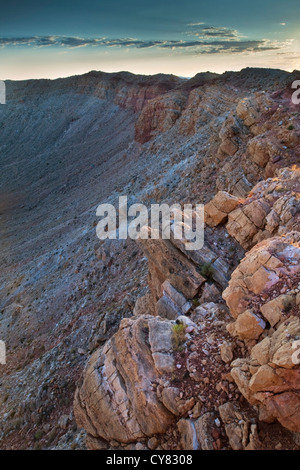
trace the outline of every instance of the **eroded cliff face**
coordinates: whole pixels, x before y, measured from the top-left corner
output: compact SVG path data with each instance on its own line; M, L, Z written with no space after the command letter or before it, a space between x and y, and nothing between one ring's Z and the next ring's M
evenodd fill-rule
M220 274L225 263L205 246L202 250L190 252L184 250L184 245L174 246L175 240L143 240L142 244L149 261L149 285L152 293L136 301L133 318L123 321L118 332L102 349L95 353L83 375L83 383L77 390L74 404L77 423L88 431L88 444L90 448L152 448L154 438L157 449L250 449L277 448L279 436L284 435L284 448L296 448L300 431L300 372L298 359L300 339L300 257L299 192L300 172L284 169L279 171L280 175L289 175L297 202L292 217L292 233L284 228L281 236L273 236L270 232L246 254L234 271L225 273L216 280L215 272ZM266 194L276 196L271 179L264 184L270 189ZM222 281L226 284L226 274L230 280L221 297ZM280 430L270 424L277 421L284 427ZM160 418L158 424L150 409ZM224 208L230 199L226 193ZM265 429L263 423L269 423Z
M300 335L299 237L300 229L299 114L287 101L286 90L271 94L260 92L239 100L220 126L216 160L225 163L217 172L216 194L205 206L205 246L200 250L186 251L183 244L171 236L171 240L143 240L139 242L148 260L150 292L137 299L132 318L123 321L117 334L91 359L83 376L83 381L77 390L74 405L77 422L88 431L89 448L164 449L297 449L299 444L300 422L300 379L296 348ZM143 142L154 137L156 133L166 133L175 126L180 132L187 123L186 115L193 115L189 108L198 92L197 112L206 118L199 95L203 91L196 89L191 92L188 99L182 94L156 98L144 108L136 125L136 134ZM158 429L147 408L156 406L156 416L160 416L159 424L163 429ZM137 390L146 395L145 399L133 392L132 376ZM196 131L188 122L186 133L192 136ZM231 261L227 257L230 250L236 255ZM133 373L135 368L144 372ZM109 356L113 349L114 359Z
M142 77L126 73L106 74L98 72L52 81L7 82L8 104L1 108L0 124L1 180L1 299L0 338L7 342L8 364L1 367L1 448L84 448L84 433L78 426L87 428L89 448L128 446L132 448L251 448L261 445L271 449L275 444L270 436L276 431L287 448L296 445L289 430L295 431L296 418L279 408L293 393L294 404L298 393L291 387L296 375L291 368L288 385L282 393L276 389L273 401L265 396L266 389L252 389L252 378L262 365L270 367L277 373L271 352L265 363L253 365L252 348L269 336L275 349L283 345L283 336L273 337L281 323L271 326L259 309L249 316L258 337L249 339L238 336L238 324L227 330L232 315L238 320L229 300L227 306L222 296L232 284L239 263L255 245L299 230L298 209L299 113L290 100L289 86L298 75L279 71L247 69L238 73L199 74L190 81L171 76ZM120 195L127 195L130 203L205 203L207 216L204 249L188 253L177 240L153 240L142 245L131 240L99 242L95 234L97 204L108 202L117 205ZM178 315L189 316L192 323L174 336L174 322ZM262 425L263 412L268 421L278 419L285 427L274 424ZM246 376L244 387L235 379L243 368ZM296 335L297 321L291 320L289 334ZM256 292L245 292L250 303L255 301ZM76 425L73 410L74 391L79 382L75 403ZM280 364L278 374L283 378L285 366ZM109 427L103 422L103 416L114 425Z

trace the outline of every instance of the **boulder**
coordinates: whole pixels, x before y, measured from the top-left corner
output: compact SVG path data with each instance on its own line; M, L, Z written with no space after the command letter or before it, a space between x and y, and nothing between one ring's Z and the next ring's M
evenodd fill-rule
M266 325L265 321L257 316L251 310L247 310L239 315L234 323L228 324L228 330L233 336L237 336L243 339L258 339L262 333Z
M300 337L300 318L292 316L284 322L269 336L265 338L251 349L251 357L233 361L231 373L241 392L249 402L258 406L260 413L260 419L264 421L271 422L276 419L285 427L291 431L300 432L300 415L299 411L300 389L300 371L298 368L293 355L295 338Z
M265 312L267 320L271 319L272 314L267 304L272 300L273 306L277 305L276 316L272 321L277 320L282 298L276 301L273 300L278 297L281 293L274 290L279 281L282 283L280 290L285 289L289 305L292 305L297 301L290 298L292 297L296 298L296 294L292 287L292 278L297 285L297 275L300 271L300 232L292 232L284 237L276 237L260 242L248 252L232 275L231 279L228 286L225 290L222 295L226 302L233 317L236 318L247 309L251 304L254 295L261 295L260 306L261 313Z
M237 197L233 196L228 193L224 191L219 191L213 199L205 205L204 212L205 210L205 223L210 226L216 226L222 223L227 220L227 215L235 209L239 204L239 200Z
M148 316L140 316L136 318L125 319L121 322L120 329L104 346L93 354L85 370L81 387L77 389L75 398L74 411L78 426L85 428L88 434L108 441L115 440L124 443L133 442L141 438L149 437L164 432L174 420L174 416L163 404L158 398L152 384L158 381L162 373L172 370L172 351L170 323L159 318Z
M92 448L103 448L104 444L113 441L117 443L129 444L165 433L168 428L195 406L195 397L183 398L178 389L169 385L168 375L173 373L175 369L175 354L173 338L174 332L173 328L174 323L163 318L147 315L123 319L117 332L104 346L93 353L84 371L81 385L77 388L74 403L74 413L78 426L86 429L88 437L87 444ZM187 318L188 322L193 323Z
M258 242L262 240L278 234L282 235L294 230L299 230L300 224L300 204L298 195L300 191L300 172L296 169L290 169L284 168L277 171L276 176L260 182L254 187L249 195L244 201L240 201L239 206L228 214L228 222L226 226L228 233L238 241L245 249L249 249Z
M259 440L257 432L257 424L254 418L241 408L238 402L227 402L219 407L220 416L225 426L225 431L229 440L229 444L233 450L257 450L261 449L261 443Z

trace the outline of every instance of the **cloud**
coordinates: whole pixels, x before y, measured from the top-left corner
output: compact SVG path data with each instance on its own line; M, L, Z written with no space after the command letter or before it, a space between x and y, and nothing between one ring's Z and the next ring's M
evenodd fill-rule
M188 23L187 26L196 26L203 25L206 23L200 22L196 22L194 23Z
M252 52L258 52L277 49L281 49L282 43L274 42L267 40L239 40L237 30L220 27L204 27L199 34L193 35L198 39L192 40L142 40L134 38L118 38L114 39L102 38L86 38L67 36L36 36L28 37L0 38L0 47L18 46L25 47L63 47L68 48L91 47L115 47L128 48L147 49L152 48L169 49L174 51L179 50L183 51L186 50L199 54L233 53Z
M0 38L0 47L17 46L45 47L48 46L58 46L70 48L84 47L88 46L109 47L119 46L124 47L136 47L138 48L159 46L166 41L146 41L133 38L108 39L106 38L84 38L78 37L56 36L35 36L33 37ZM174 41L170 41L171 44Z
M196 33L197 36L202 37L211 37L230 38L238 38L239 34L237 30L231 29L224 27L203 27L200 32Z
M195 52L199 54L231 53L254 52L258 52L263 51L280 49L281 46L277 43L273 43L269 41L263 40L250 40L246 41L202 41L182 42L175 45L165 44L159 47L166 48L195 48Z
M207 40L215 38L222 40L228 40L228 41L241 39L244 37L238 30L226 27L204 26L200 23L198 24L188 24L188 26L201 26L195 30L195 28L187 31L186 34L190 36L194 36L200 39Z

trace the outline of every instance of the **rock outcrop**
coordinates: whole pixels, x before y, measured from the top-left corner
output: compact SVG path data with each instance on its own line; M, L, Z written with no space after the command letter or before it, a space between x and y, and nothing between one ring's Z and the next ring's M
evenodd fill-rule
M239 204L239 200L237 197L233 196L228 193L224 191L219 191L214 198L205 205L205 223L208 225L213 227L225 222L228 218L228 214L235 210Z
M212 365L205 369L206 355L211 354L221 377L221 371L226 372L226 366L219 360L218 340L205 343L205 332L200 332L209 325L203 318L195 323L186 317L180 317L180 323L149 315L142 315L123 320L118 331L104 346L93 353L85 370L82 383L76 392L74 404L75 417L79 426L84 427L88 434L87 444L91 449L110 447L128 448L140 442L151 448L154 439L161 444L169 429L176 437L174 444L175 448L212 450L224 446L224 435L221 443L221 432L216 429L220 426L216 412L208 410L207 405L214 407L219 403L218 390L213 391L214 398L210 395L212 391L208 375L217 373ZM224 324L218 326L226 336ZM193 346L191 353L187 347L188 341ZM170 439L164 448L170 448ZM195 391L190 394L190 386ZM184 375L187 380L181 380ZM226 395L224 391L223 402Z
M261 420L271 422L276 419L285 427L291 431L300 432L300 378L299 361L295 352L300 335L300 232L292 232L280 237L271 238L260 243L250 250L232 275L229 285L223 294L231 313L236 320L228 325L228 331L233 335L247 341L250 356L233 360L231 373L241 392L250 403L259 407Z
M276 93L256 92L242 99L238 102L235 110L231 112L223 124L219 134L221 141L217 154L218 158L222 163L222 169L219 173L217 181L217 189L224 190L238 197L246 197L254 184L261 179L273 177L278 169L298 164L300 155L299 122L297 110L290 98L290 93L286 87Z
M220 191L205 207L206 223L211 226L215 226L227 222L226 227L228 233L238 241L245 249L249 249L258 242L277 234L282 235L299 227L300 221L300 173L298 167L279 169L276 176L260 182L252 189L250 193L245 199L239 200L225 192Z
M266 240L259 243L248 252L237 268L232 274L231 279L228 286L223 293L223 297L226 301L232 315L235 319L244 312L252 309L255 313L259 312L273 326L284 318L282 316L278 317L274 308L274 299L284 294L286 297L293 296L295 304L298 289L300 268L300 237L299 232L291 232L285 236L272 238ZM272 301L272 305L268 310L267 305Z
M161 319L150 316L140 316L136 319L124 319L117 334L110 339L102 349L96 351L91 358L86 370L83 383L75 398L75 414L78 424L86 429L91 436L109 441L114 440L125 443L134 442L142 438L148 437L165 432L174 420L174 416L164 404L162 399L158 399L155 386L159 383L160 376L173 371L175 366L172 354L172 331L170 323ZM173 400L177 399L174 393Z
M148 104L144 106L135 126L135 137L136 141L142 144L148 141L156 134L165 132L171 128L180 116L187 97L185 93L178 91L177 93L173 92L173 93L150 100Z

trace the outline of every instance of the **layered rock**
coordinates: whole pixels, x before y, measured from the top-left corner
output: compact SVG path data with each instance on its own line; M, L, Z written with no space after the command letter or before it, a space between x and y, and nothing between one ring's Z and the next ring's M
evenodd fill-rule
M170 231L170 239L140 239L139 241L147 257L149 270L148 281L156 314L166 318L173 319L182 314L187 314L191 308L193 300L201 294L204 302L208 296L211 300L220 298L220 290L217 285L223 288L227 286L230 275L232 269L219 253L214 252L207 243L200 249L187 250L185 244L187 240L175 238L174 233L174 225L171 220ZM236 199L226 194L219 198L224 201L221 206L228 210L236 205ZM150 230L145 226L143 230Z
M172 94L160 96L150 101L143 109L135 125L135 137L136 141L143 144L151 139L155 133L161 133L165 132L171 128L180 116L184 105L186 101L186 94L182 92L172 93Z
M196 270L196 265L185 256L178 248L173 245L170 240L161 239L157 240L149 240L141 241L144 251L148 258L150 278L149 284L157 300L162 296L162 285L164 281L168 279L174 288L181 292L187 299L192 299L197 293L201 285L205 282L205 278Z
M295 107L292 102L290 89L284 88L275 93L257 92L243 98L238 103L235 110L231 112L223 124L219 135L221 140L217 155L218 159L222 161L222 168L218 175L216 187L220 190L225 190L238 197L245 197L257 181L274 176L277 170L298 163L300 154L299 123Z
M224 191L219 191L214 198L205 205L205 223L208 225L213 227L225 222L228 218L228 214L235 210L239 204L239 200L237 197L233 196L228 193Z
M231 360L236 347L234 340L230 343L224 320L226 313L220 304L204 304L207 313L194 311L190 317L178 317L179 322L172 321L149 315L141 315L123 320L118 331L104 346L93 353L83 375L83 379L76 392L74 404L74 410L77 424L88 432L87 445L90 449L116 448L135 449L152 449L215 450L227 448L227 439L219 417L218 407L229 401L233 403L240 398L235 384L228 382L229 364L221 359L220 342L231 349Z
M217 413L201 411L203 404L203 394L199 399L199 384L209 371L204 372L198 358L203 357L203 340L199 338L199 329L190 319L181 317L183 328L176 329L177 323L148 315L143 315L123 320L117 333L101 348L92 355L84 372L83 380L76 392L74 404L74 411L77 423L80 427L84 427L88 434L87 444L90 449L97 449L128 445L139 442L148 442L148 447L152 448L153 440L167 432L176 423L180 448L194 450L198 449L211 450L222 446L216 427ZM189 384L193 383L196 391L194 396L188 395L183 381L178 382L176 371L181 375L190 375ZM192 341L195 346L193 352L188 354L187 360L179 364L181 347L186 352L186 341ZM213 347L211 342L207 347ZM205 381L204 386L209 382Z
M232 369L231 373L241 392L250 403L259 407L261 420L271 422L276 419L285 427L291 431L300 432L300 380L299 361L295 351L300 334L300 232L291 232L282 237L271 238L260 243L250 250L232 275L228 288L223 292L223 296L226 301L235 322L228 325L228 332L248 342L249 357L237 359L231 363Z
M228 286L223 293L223 297L226 301L234 318L236 318L241 314L247 310L260 311L262 316L265 311L267 321L271 320L267 313L267 303L276 298L281 294L289 294L296 297L300 267L300 237L299 232L292 232L283 237L279 237L271 238L261 242L251 249L240 263L237 269L233 272Z
M240 390L248 401L252 404L258 406L260 411L260 419L268 422L272 422L276 419L285 427L291 431L300 432L300 372L295 354L295 348L296 338L300 338L300 321L298 316L292 316L278 327L274 333L266 337L252 348L250 358L236 360L232 362L232 369L231 373Z
M174 370L174 360L172 356L172 332L170 323L159 318L148 316L141 316L136 319L124 319L121 323L119 331L107 342L103 348L96 351L91 358L86 369L82 385L76 394L74 407L76 419L79 426L84 427L91 436L109 441L114 440L125 443L136 441L141 438L165 432L174 420L174 416L164 405L162 401L158 399L154 385L158 383L161 375Z
M260 182L253 188L247 198L240 200L223 191L219 191L215 197L205 206L205 220L208 225L215 226L227 222L226 228L229 234L233 237L246 249L248 249L259 241L277 234L282 235L290 231L299 229L300 223L300 174L299 169L295 168L291 169L285 168L278 171L276 176Z

